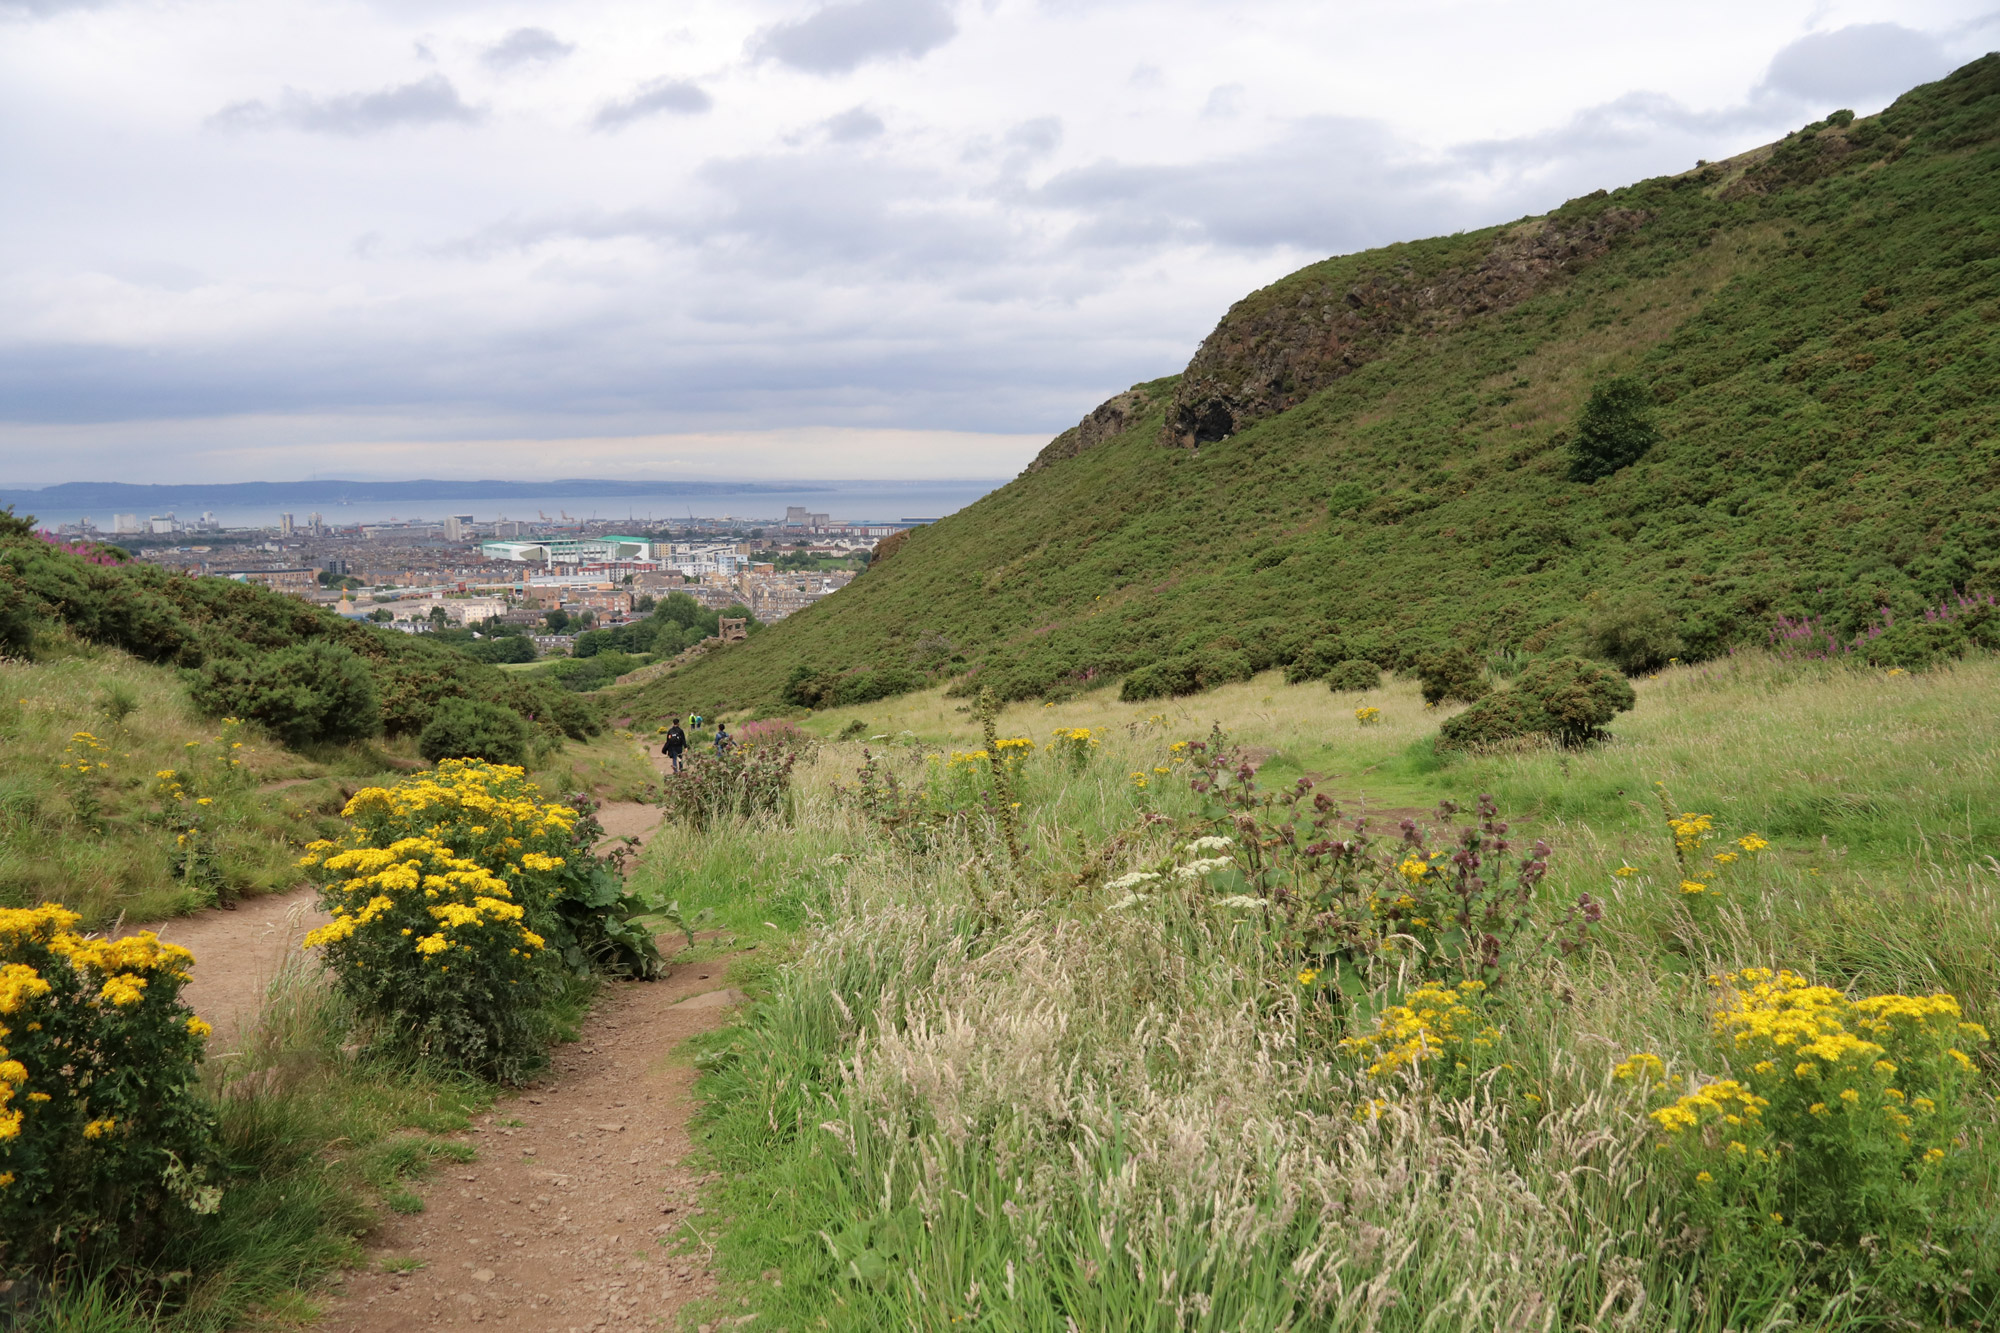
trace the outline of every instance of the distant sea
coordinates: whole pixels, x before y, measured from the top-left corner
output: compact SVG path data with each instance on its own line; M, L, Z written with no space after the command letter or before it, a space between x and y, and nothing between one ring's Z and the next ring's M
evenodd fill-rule
M338 500L322 495L258 497L246 503L237 487L177 486L168 494L142 496L123 491L112 503L99 503L110 497L65 495L66 486L45 494L12 490L0 496L21 514L33 514L39 526L55 527L88 517L102 532L111 532L114 513L136 513L141 521L171 511L185 524L209 510L227 528L276 528L280 513L290 512L301 525L316 510L330 526L414 520L438 521L451 514L472 514L477 521L539 521L540 517L626 521L637 527L659 527L692 517L774 523L782 520L788 506L798 505L836 521L937 519L962 508L1005 483L994 481L890 481L755 483L755 489L735 490L727 483L707 483L681 490L667 483L642 492L630 482L616 486L617 494L581 494L566 486L557 494L537 494L530 484L518 484L505 494L464 496L425 492L417 497L360 495ZM259 486L267 494L280 488Z

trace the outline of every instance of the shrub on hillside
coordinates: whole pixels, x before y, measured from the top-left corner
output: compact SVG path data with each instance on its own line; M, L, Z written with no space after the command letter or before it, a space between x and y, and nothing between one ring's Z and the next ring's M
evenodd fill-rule
M1632 676L1660 668L1683 653L1683 642L1673 617L1657 599L1645 593L1635 593L1599 607L1585 628L1592 651Z
M221 1190L204 1182L216 1156L213 1124L198 1093L196 1070L209 1029L180 999L193 955L146 932L113 941L74 934L79 915L53 904L30 909L0 909L0 1271L21 1271L67 1257L89 1263L141 1255L174 1215L214 1213Z
M1350 658L1344 642L1337 636L1324 636L1313 640L1285 665L1285 678L1288 684L1296 684L1325 678L1330 671Z
M375 684L362 660L345 647L315 640L247 658L220 658L209 661L194 677L191 691L196 704L212 714L233 716L258 722L289 747L357 740L380 732L382 720Z
M419 753L433 764L446 759L475 758L492 764L520 765L525 762L530 736L528 726L511 710L483 701L462 698L443 701L434 711L431 719L418 738Z
M1381 669L1373 662L1356 659L1350 659L1338 663L1326 672L1325 677L1331 692L1358 692L1379 688L1381 681Z
M1604 727L1618 712L1631 710L1637 700L1630 684L1618 671L1574 656L1535 662L1523 669L1510 688L1488 696L1442 726L1437 744L1440 750L1475 748L1540 734L1564 745L1577 745L1602 737Z
M820 670L801 664L795 667L780 693L780 701L791 707L824 708L865 704L921 688L927 679L922 672L896 667L881 667L852 673Z
M663 779L662 803L665 820L701 830L729 817L753 818L773 814L788 808L795 754L779 745L753 748L739 748L725 755L695 754L685 762L683 771Z
M1651 418L1651 395L1637 378L1623 375L1596 386L1582 411L1569 441L1570 480L1585 483L1609 476L1644 456L1658 439L1658 431Z
M1416 669L1424 702L1433 706L1447 701L1474 702L1486 694L1490 688L1485 677L1483 660L1471 652L1461 649L1442 649L1427 654L1417 662Z
M1127 702L1163 697L1177 697L1194 694L1225 684L1248 679L1255 673L1250 658L1244 650L1226 648L1177 655L1135 670L1128 674L1121 686L1120 699Z

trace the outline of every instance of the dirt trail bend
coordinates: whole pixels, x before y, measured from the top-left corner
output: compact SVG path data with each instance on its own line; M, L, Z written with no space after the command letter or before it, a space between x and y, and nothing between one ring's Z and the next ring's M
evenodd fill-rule
M476 1162L445 1166L422 1187L427 1209L410 1217L388 1216L370 1242L370 1262L349 1276L317 1326L324 1333L393 1333L419 1327L456 1327L491 1321L522 1333L558 1333L667 1327L688 1300L715 1294L716 1281L704 1262L707 1250L692 1239L675 1254L660 1243L699 1225L702 1176L684 1164L692 1148L688 1132L696 1070L673 1054L685 1039L721 1024L743 996L723 983L727 960L675 965L663 981L607 986L580 1042L558 1049L544 1084L503 1099L464 1136L477 1146Z
M115 933L122 936L144 929L155 931L161 939L190 949L195 957L190 983L182 993L189 1006L216 1029L208 1045L212 1054L232 1050L234 1039L260 1011L267 989L285 958L299 950L304 934L330 918L316 906L316 890L306 886L286 893L246 899L233 911L211 910L154 924L124 926Z

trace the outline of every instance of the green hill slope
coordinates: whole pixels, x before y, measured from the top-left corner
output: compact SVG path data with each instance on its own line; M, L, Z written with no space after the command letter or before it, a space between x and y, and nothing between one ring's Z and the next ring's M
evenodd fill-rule
M1063 434L1021 478L950 518L915 532L847 589L742 644L618 695L616 710L634 715L812 699L851 702L951 676L1019 699L1062 692L1175 657L1214 680L1312 655L1360 656L1398 667L1443 644L1532 653L1625 639L1695 658L1766 640L1777 616L1811 617L1843 639L1898 622L1878 652L1931 653L1920 612L1957 592L1994 590L2000 565L2000 356L1990 348L2000 319L2000 57L1989 56L1863 120L1842 113L1741 158L1573 201L1543 219L1323 261L1246 298L1230 311L1182 375L1136 387ZM1647 390L1657 443L1637 462L1590 484L1570 480L1569 439L1593 387L1630 375Z

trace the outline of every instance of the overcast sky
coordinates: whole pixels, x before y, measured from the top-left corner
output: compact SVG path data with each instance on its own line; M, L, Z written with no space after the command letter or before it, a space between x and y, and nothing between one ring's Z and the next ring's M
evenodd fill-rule
M340 476L984 477L1010 474L1049 436L1128 383L1178 370L1233 299L1323 255L1517 218L1584 192L1730 155L1844 105L1864 113L2000 43L2000 10L1952 0L879 0L0 0L0 485Z

